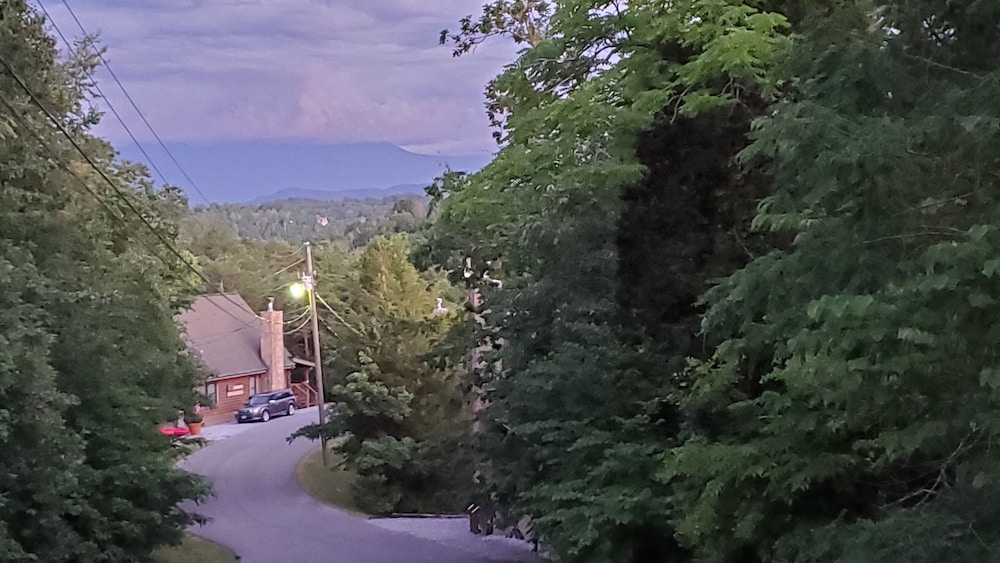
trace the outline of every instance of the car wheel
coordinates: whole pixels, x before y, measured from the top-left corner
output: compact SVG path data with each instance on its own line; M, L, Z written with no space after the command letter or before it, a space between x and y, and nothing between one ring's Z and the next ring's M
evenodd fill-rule
M267 423L270 419L270 415L269 411L265 409L262 413L261 417L261 421Z
M295 412L295 405L293 404L289 404L287 411L287 415L292 416Z

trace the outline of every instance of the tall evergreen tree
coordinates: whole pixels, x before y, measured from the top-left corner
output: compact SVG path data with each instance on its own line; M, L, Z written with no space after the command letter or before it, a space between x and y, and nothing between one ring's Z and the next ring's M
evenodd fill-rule
M322 316L327 329L324 367L329 371L329 398L336 404L326 424L306 426L295 436L341 438L336 448L344 456L346 465L359 473L353 492L360 507L372 513L458 511L467 507L463 492L472 486L471 465L457 447L471 424L462 396L457 372L445 363L434 360L435 351L455 317L435 310L435 298L446 299L451 290L446 281L431 273L422 274L409 261L409 240L404 234L373 238L339 281L325 276L324 292L332 298Z

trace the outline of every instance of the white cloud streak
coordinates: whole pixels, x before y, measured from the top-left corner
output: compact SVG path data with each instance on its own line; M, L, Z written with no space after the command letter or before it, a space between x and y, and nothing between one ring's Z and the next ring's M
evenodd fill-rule
M437 45L438 32L463 16L480 10L482 0L142 0L69 1L90 32L99 32L111 66L162 137L168 141L207 142L262 139L311 141L334 143L388 141L421 152L459 154L494 150L483 107L483 86L516 56L512 45L497 43L455 59L448 47ZM101 87L141 140L149 137L114 84L101 73ZM57 1L45 0L56 24L68 35L78 36L74 22ZM118 124L107 117L98 132L116 141L128 138Z

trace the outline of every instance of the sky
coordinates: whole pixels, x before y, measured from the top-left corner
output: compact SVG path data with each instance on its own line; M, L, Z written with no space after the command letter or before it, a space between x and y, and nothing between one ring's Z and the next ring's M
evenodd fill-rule
M272 144L305 143L316 145L391 143L412 152L435 155L487 155L495 149L483 107L484 85L515 57L514 46L500 42L481 46L475 53L454 59L448 47L437 44L440 30L454 27L462 16L479 13L484 0L67 0L89 33L98 32L107 51L106 58L163 141L189 146L249 143ZM142 142L152 138L103 70L98 76L102 89ZM79 29L59 0L40 0L62 32L78 38ZM95 132L119 145L130 141L121 127L109 114Z

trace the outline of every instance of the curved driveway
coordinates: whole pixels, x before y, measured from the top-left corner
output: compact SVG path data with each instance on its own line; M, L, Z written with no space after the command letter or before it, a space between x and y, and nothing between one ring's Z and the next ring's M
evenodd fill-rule
M244 563L342 562L347 563L483 563L495 560L411 535L384 529L363 519L314 500L299 488L294 477L294 467L303 456L319 446L302 438L288 444L285 439L298 428L316 420L316 410L312 408L265 423L250 424L228 429L237 432L194 453L181 464L185 469L206 476L213 484L215 496L194 509L213 520L205 526L192 529L196 534L225 545L237 553Z

